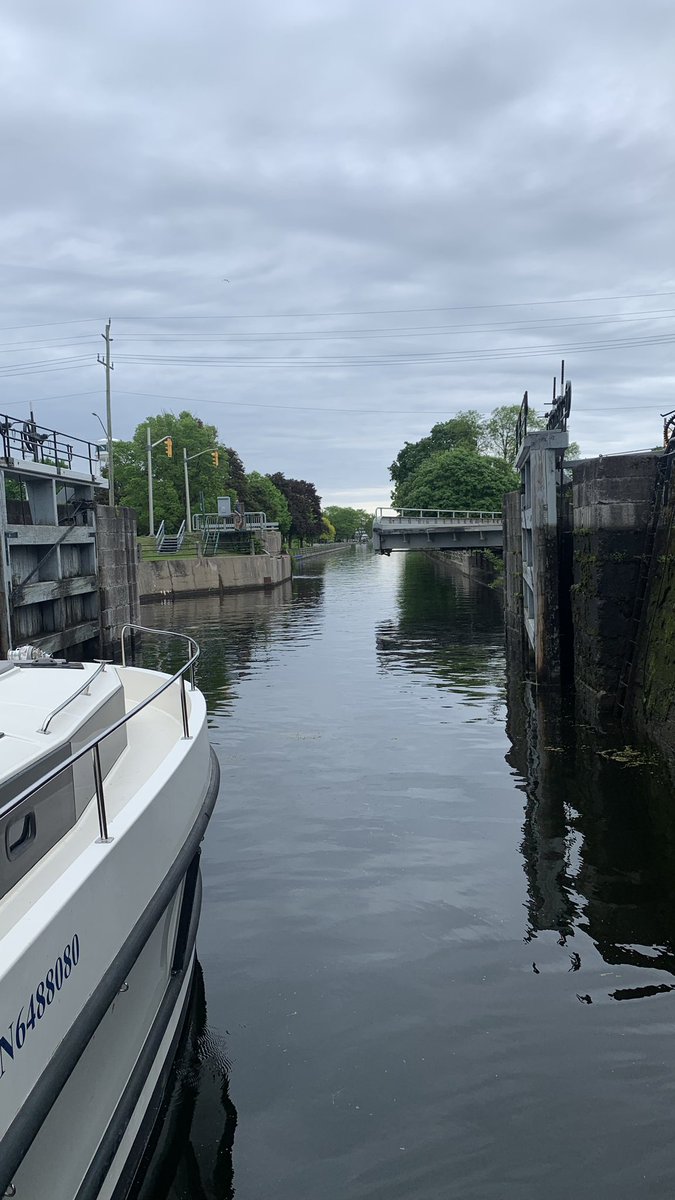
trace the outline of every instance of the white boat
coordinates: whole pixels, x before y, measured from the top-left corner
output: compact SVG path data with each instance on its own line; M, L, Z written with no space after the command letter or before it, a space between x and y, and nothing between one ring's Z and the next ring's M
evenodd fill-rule
M160 1108L190 998L201 897L199 849L217 795L220 769L208 741L205 699L194 686L193 667L200 650L191 639L174 633L188 648L188 662L172 676L124 664L125 634L140 627L126 627L122 634L123 664L0 663L0 1194L23 1200L120 1200L128 1192Z

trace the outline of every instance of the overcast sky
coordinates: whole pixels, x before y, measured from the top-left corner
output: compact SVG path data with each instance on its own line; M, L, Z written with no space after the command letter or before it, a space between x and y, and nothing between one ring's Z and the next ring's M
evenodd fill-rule
M112 316L114 434L125 439L148 413L186 408L217 426L223 442L236 446L247 468L309 478L327 503L387 504L390 490L388 466L402 445L459 410L518 402L524 390L542 408L563 355L575 390L570 431L586 454L654 446L661 438L660 412L674 407L675 4L670 0L351 0L120 0L110 5L69 0L4 0L0 17L0 110L2 181L0 192L0 411L25 416L32 401L38 421L88 438L101 435L91 410L105 416L101 329Z

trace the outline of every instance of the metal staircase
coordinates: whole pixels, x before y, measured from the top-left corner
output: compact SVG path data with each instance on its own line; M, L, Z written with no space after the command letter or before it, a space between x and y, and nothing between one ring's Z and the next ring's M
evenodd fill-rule
M177 534L173 535L167 535L164 531L164 521L161 526L162 534L161 541L158 540L157 551L162 554L175 554L179 552L182 546L185 535L185 521L183 521Z

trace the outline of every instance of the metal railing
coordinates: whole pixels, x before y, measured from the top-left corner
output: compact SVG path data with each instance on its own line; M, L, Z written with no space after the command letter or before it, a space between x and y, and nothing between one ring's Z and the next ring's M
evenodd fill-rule
M155 535L155 540L156 550L158 553L161 549L165 536L165 523L163 519Z
M108 829L100 751L101 743L154 701L175 683L179 681L183 739L190 740L187 700L185 692L185 675L189 671L191 692L195 689L194 667L200 655L200 648L193 638L185 634L126 623L121 631L122 667L126 666L126 654L125 637L128 632L133 631L171 637L187 642L192 655L182 667L150 694L79 749L46 773L0 809L0 818L4 818L22 805L41 789L52 782L86 755L92 754L99 833L97 841L107 843L113 840L108 833ZM49 722L56 712L48 717Z
M71 703L82 694L88 695L90 685L97 676L105 671L106 662L102 661L98 667L90 677L86 680L84 684L52 711L45 720L40 728L39 732L47 734L49 725L55 716L65 709Z
M243 531L272 530L278 530L278 523L269 521L265 513L261 511L240 513L236 511L230 514L224 515L214 513L194 514L192 520L194 532L205 532L209 530L234 533Z
M57 475L67 471L80 470L95 479L100 478L100 449L98 445L37 424L32 418L28 420L0 413L0 453L5 462L27 461L55 467Z
M515 427L514 437L515 441L515 450L517 454L528 432L528 423L529 405L528 392L525 391L523 397Z
M392 525L399 524L470 524L479 523L502 524L502 516L500 512L476 510L406 509L386 509L382 507L376 509L374 524L379 525L385 523Z

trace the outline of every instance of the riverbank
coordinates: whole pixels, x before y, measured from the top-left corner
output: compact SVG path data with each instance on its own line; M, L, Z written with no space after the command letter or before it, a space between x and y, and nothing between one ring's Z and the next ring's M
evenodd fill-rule
M425 555L440 566L448 569L452 575L453 571L461 576L501 594L503 586L503 568L501 558L492 552L488 551L446 551L430 549L424 551Z
M141 604L160 599L234 593L275 587L289 580L292 574L291 558L287 555L263 555L222 555L211 557L196 556L191 558L142 561L138 564L138 587Z
M297 551L293 551L291 556L294 562L298 562L317 557L322 557L346 550L354 547L354 543L345 542L343 543L337 543L317 544L309 546L305 549Z

